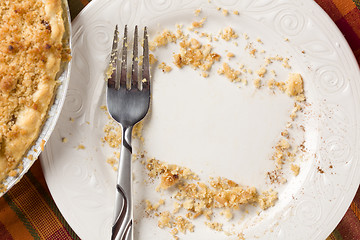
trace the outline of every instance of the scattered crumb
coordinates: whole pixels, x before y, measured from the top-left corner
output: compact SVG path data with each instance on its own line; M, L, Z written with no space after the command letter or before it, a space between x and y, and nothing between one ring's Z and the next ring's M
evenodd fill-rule
M239 79L240 73L241 75L240 71L232 69L229 65L228 63L223 63L223 64L222 68L218 69L218 74L222 75L223 74L232 82L236 82L240 81Z
M203 19L199 21L194 21L192 24L191 28L189 30L196 28L200 28L203 27L204 22L206 21L206 17L203 17L205 18L201 18Z
M149 62L151 65L156 63L157 61L157 60L153 54L149 54Z
M291 73L289 76L288 80L286 82L286 92L288 96L297 96L302 93L303 93L303 81L302 76L298 73Z
M274 89L276 82L274 79L269 79L267 82L267 87L268 85L269 89Z
M155 47L165 46L170 42L176 43L177 39L177 36L169 30L165 29L162 33L162 34L156 36L154 40L153 41L149 43L149 49L152 51L156 50L155 49Z
M228 58L230 59L236 56L235 55L235 54L231 52L228 52L227 55Z
M253 85L257 88L260 88L261 86L261 80L262 79L259 78L255 79L253 83L255 84Z
M44 151L44 147L46 143L46 142L43 138L40 145L41 151Z
M210 71L211 67L215 62L220 60L220 55L212 52L212 45L208 44L203 45L197 40L193 38L189 40L184 39L179 45L180 47L180 53L175 54L173 55L175 67L181 68L186 65L189 65L195 69L200 69L203 71Z
M16 170L11 170L8 175L11 177L16 177L18 173L17 172Z
M118 160L113 157L110 157L109 159L108 157L106 162L110 165L111 165L114 171L117 171L118 169Z
M162 71L166 73L171 71L173 69L169 66L165 64L167 63L163 62L160 64L159 64L158 68L162 70Z
M262 78L263 78L267 71L268 70L264 67L260 68L257 72L258 76Z
M228 208L227 208L221 212L220 213L220 214L225 216L226 219L229 220L233 218L233 216L232 211Z
M221 31L221 38L225 40L226 41L230 41L230 40L238 38L238 36L230 26L229 26L225 28Z
M291 169L294 175L297 176L298 176L300 169L299 165L293 164L291 164Z
M317 169L319 173L323 174L324 172L318 165Z
M288 62L290 60L288 58L284 58L283 63L284 64L282 64L284 68L290 69L291 67Z
M205 225L212 229L216 231L223 231L222 226L223 228L223 224L222 223L214 222L205 222Z
M259 201L260 207L264 210L270 207L274 206L275 203L278 198L277 193L271 189L268 191L264 191L259 197Z
M171 212L165 211L160 213L160 217L158 223L158 227L163 228L167 227L172 228L172 217L170 213Z
M84 150L85 148L85 146L81 144L80 143L77 147L78 150Z
M199 15L201 12L202 11L200 7L199 9L196 9L194 13L196 15L194 16L199 16Z

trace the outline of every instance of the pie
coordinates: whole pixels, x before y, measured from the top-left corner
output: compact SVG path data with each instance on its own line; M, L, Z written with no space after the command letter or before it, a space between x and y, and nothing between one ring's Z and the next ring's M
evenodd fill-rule
M62 5L61 0L6 0L0 2L0 15L1 19L0 26L0 181L10 175L15 176L15 171L24 155L38 137L42 126L47 117L47 113L53 101L55 90L57 85L56 76L60 69L60 64L66 52L63 43L63 37L65 30L62 14Z

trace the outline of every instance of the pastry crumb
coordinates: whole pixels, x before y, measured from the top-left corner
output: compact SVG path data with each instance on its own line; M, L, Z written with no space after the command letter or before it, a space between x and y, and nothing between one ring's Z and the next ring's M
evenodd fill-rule
M264 67L261 67L257 72L258 76L262 78L263 78L267 71L268 70Z
M303 93L303 81L302 76L298 73L291 73L289 76L288 80L286 82L286 92L288 96L297 96L302 93Z
M198 10L197 8L194 12L195 16L199 16L200 12L201 14L202 9L200 7Z
M167 73L171 71L172 70L171 66L166 65L166 63L165 62L161 62L163 63L159 64L158 68L162 70L162 72Z
M205 222L205 225L212 229L216 231L223 231L223 225L222 223L214 222Z
M256 79L255 79L253 83L254 83L255 88L260 88L261 86L261 80L262 79L258 78Z
M225 40L226 41L230 41L230 40L238 38L238 34L236 34L234 30L229 26L225 28L221 31L221 38Z
M298 176L299 172L300 172L300 168L299 165L293 164L291 164L291 169L294 175L297 176Z
M78 150L84 150L85 148L85 146L81 144L80 143L77 147Z

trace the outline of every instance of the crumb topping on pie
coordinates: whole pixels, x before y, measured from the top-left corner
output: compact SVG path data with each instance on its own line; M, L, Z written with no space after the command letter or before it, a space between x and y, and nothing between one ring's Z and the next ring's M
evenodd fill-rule
M7 176L8 172L15 168L28 149L38 137L42 125L47 116L47 112L52 101L57 83L55 77L60 68L63 50L62 38L64 33L61 0L5 0L0 2L0 15L1 19L0 28L0 140L0 180Z

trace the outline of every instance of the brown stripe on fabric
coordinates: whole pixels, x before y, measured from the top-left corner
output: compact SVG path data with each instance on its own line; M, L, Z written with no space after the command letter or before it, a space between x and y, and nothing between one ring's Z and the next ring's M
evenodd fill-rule
M342 18L343 17L342 15L334 3L330 0L315 0L320 7L328 14L333 21L336 21ZM351 0L347 0L345 1L349 1Z
M8 231L5 226L1 221L0 223L0 239L3 240L14 240L14 239Z
M360 187L359 187L353 200L359 207L360 204Z
M352 28L356 35L357 35L358 39L360 38L360 10L359 10L356 8L355 8L352 10L347 14L343 17L348 21L349 24Z
M44 177L43 172L41 165L40 159L38 159L30 169L30 171L26 174L30 179L29 174L32 174L36 180L46 192L50 195L50 193Z
M356 58L359 65L360 65L360 49L359 49L355 51L354 50L354 54Z
M80 0L83 5L86 6L89 2L90 1L84 0Z
M355 215L351 209L348 209L348 210L345 215L336 228L341 236L345 240L359 239L360 233L360 229L359 220Z
M16 184L10 193L12 198L14 202L17 206L23 213L28 220L32 225L37 232L41 239L46 239L54 233L63 227L62 225L41 196L37 193L35 188L30 182L26 175L22 178L22 184Z
M357 36L352 27L345 18L343 18L337 21L336 20L336 24L339 28L345 37L351 48L354 51L358 50L360 47L360 38Z
M86 0L78 1L80 0L76 0L74 1L68 1L69 6L71 15L71 19L74 19L78 14L84 7L86 5L90 2Z

